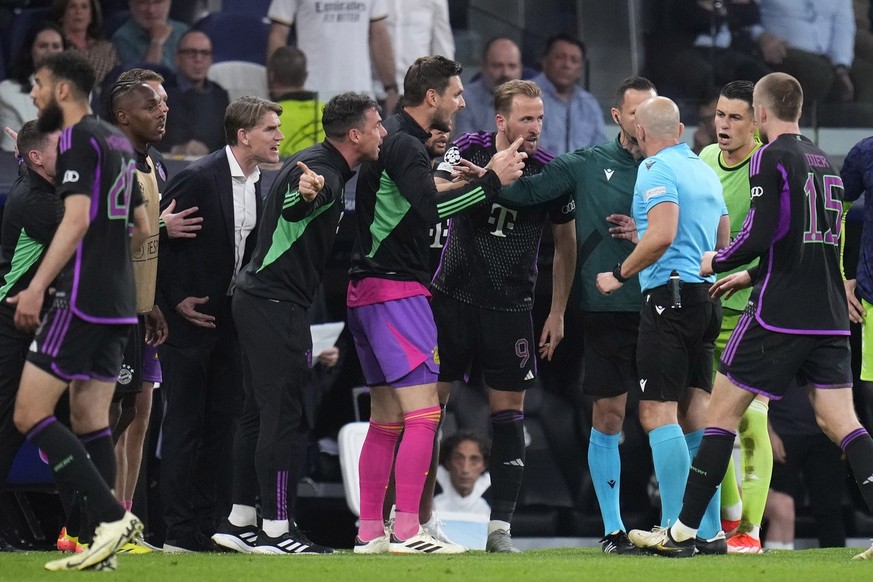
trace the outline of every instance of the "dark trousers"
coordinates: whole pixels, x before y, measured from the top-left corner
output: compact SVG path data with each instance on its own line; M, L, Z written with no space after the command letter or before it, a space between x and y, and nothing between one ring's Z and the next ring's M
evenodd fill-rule
M271 301L238 291L233 301L233 311L243 349L243 379L245 403L234 446L234 503L253 505L256 493L260 493L263 519L295 519L296 490L306 453L308 424L305 413L306 390L312 390L310 364L312 347L307 310L291 303Z
M32 334L22 332L15 328L13 321L14 310L0 304L0 490L5 484L13 462L24 439L13 424L13 415L16 397L28 349L33 338Z
M781 435L785 449L787 460L785 464L775 463L771 488L792 495L798 508L804 506L804 492L808 495L809 503L816 525L816 531L820 547L844 547L846 542L846 536L842 510L842 505L845 497L846 467L840 448L822 433L807 435Z
M230 504L232 444L236 418L241 402L240 352L237 335L230 312L230 297L228 297L216 317L216 328L203 336L204 340L192 345L181 346L168 343L160 347L160 354L164 380L162 387L164 410L160 451L161 459L161 478L160 487L167 543L191 544L213 535L217 519L228 513Z

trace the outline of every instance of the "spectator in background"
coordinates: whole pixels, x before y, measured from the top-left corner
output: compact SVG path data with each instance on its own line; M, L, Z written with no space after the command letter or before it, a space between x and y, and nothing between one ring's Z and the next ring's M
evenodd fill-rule
M855 62L862 61L865 67L873 67L873 2L870 0L853 0L856 28L854 51L855 58Z
M372 94L373 67L385 90L385 111L390 113L396 108L399 96L395 73L394 54L386 21L388 12L384 0L360 0L356 2L318 2L314 0L272 0L268 13L271 24L268 42L267 59L278 47L286 45L292 24L296 23L297 45L309 59L311 73L310 86L323 100L346 90Z
M683 100L679 103L683 108L688 104L691 113L700 104L712 97L712 87L719 87L737 79L746 79L755 82L771 70L758 54L758 50L766 50L770 42L780 42L760 28L760 18L757 4L750 0L674 0L664 10L664 27L657 27L650 54L651 58L647 65L665 95Z
M695 154L699 154L706 146L716 143L718 138L715 125L715 118L717 105L719 98L718 93L711 89L709 96L699 104L697 111L698 117L697 124L697 128L693 136L693 143L692 150Z
M229 100L227 91L206 77L212 64L212 43L205 33L195 30L188 30L179 41L176 57L177 72L173 79L165 85L169 102L173 107L173 116L168 120L166 136L159 146L165 151L190 156L201 156L220 148L226 144L223 121Z
M129 0L130 18L113 34L112 39L122 63L141 62L163 65L174 72L176 65L174 58L182 36L189 27L185 24L168 18L172 0Z
M843 519L842 506L846 493L846 464L839 447L828 438L819 427L807 391L793 387L788 390L783 398L770 403L770 436L774 460L770 494L764 514L769 520L766 544L767 548L793 549L795 508L804 506L803 500L807 496L816 525L815 529L820 547L842 547L846 545L846 533Z
M491 511L489 503L483 496L490 488L491 482L488 466L490 447L487 441L474 433L460 432L445 439L440 449L440 462L437 468L437 481L440 491L433 497L434 509L439 512L457 512L481 515L487 518Z
M45 21L35 25L29 32L22 47L22 52L14 57L11 77L0 82L0 129L8 127L14 131L19 131L25 122L37 118L38 110L30 96L35 70L48 55L65 50L66 46L62 31L58 25L52 22ZM15 150L15 141L5 131L0 137L0 149L11 152Z
M604 114L596 99L579 85L585 66L585 46L582 41L571 35L563 33L552 36L547 40L542 63L543 72L532 79L542 90L545 110L550 120L550 124L545 124L540 140L540 146L556 154L560 154L606 142Z
M99 87L105 77L120 61L114 45L103 37L103 20L100 5L96 0L53 0L50 11L50 18L61 26L65 38L71 49L83 53L95 70L96 78L96 86Z
M404 77L409 67L419 56L434 55L442 55L449 59L454 59L455 48L453 34L450 26L448 0L386 0L388 9L387 28L390 35L395 57L395 77L394 82L399 88L403 87Z
M769 54L765 52L764 58L775 70L788 73L798 79L804 92L804 102L809 110L821 102L846 103L854 101L873 102L873 64L854 58L855 22L851 0L833 0L829 2L812 2L808 0L759 0L762 28L782 41L784 48L780 51Z
M285 137L280 145L279 151L280 157L288 157L298 151L322 141L325 135L321 121L323 105L314 92L303 90L307 77L307 62L305 54L297 48L289 46L281 46L268 58L267 75L270 98L281 105L280 128Z
M494 91L497 86L510 80L522 78L522 66L520 49L510 38L496 37L488 41L483 51L479 77L465 86L464 97L466 106L457 113L455 121L455 135L480 131L495 130L495 113L493 105Z

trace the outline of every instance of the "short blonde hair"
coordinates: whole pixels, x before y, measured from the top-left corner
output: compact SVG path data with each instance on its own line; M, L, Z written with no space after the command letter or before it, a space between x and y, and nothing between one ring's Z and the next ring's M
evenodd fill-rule
M531 81L523 80L510 80L498 86L495 91L494 96L494 111L504 116L508 116L511 111L513 99L516 95L521 95L533 98L541 98L542 92L540 88L536 84Z

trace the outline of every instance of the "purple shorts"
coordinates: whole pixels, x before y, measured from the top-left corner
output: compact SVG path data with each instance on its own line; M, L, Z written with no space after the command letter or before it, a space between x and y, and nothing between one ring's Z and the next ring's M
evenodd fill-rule
M142 363L142 382L158 383L162 382L162 371L158 355L158 349L148 343L144 344Z
M371 386L388 385L398 387L436 383L439 371L436 327L427 297L422 295L396 300L350 308L348 310L348 320L367 385Z

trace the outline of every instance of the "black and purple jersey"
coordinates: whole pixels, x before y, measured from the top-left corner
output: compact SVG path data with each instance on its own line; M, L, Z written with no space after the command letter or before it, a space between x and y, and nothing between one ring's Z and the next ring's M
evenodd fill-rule
M78 123L64 130L60 136L57 166L57 194L62 200L71 195L90 196L90 223L86 233L57 280L58 293L66 293L73 314L86 321L101 324L129 324L137 322L135 289L130 251L129 223L134 208L142 202L134 173L136 165L133 147L125 136L116 128L91 116L87 116Z
M826 155L807 138L797 134L784 134L758 150L750 161L751 208L742 229L730 246L718 252L713 262L714 272L725 272L760 258L749 305L757 320L766 329L779 333L822 335L849 335L847 302L840 267L840 230L844 189L841 177Z
M447 238L440 263L431 286L459 301L483 308L504 311L526 311L532 309L537 275L537 258L544 225L549 221L555 224L567 223L575 218L575 205L572 195L568 194L541 205L515 210L490 201L481 203L467 213L450 218ZM485 166L497 151L494 133L479 132L460 135L446 154L453 155L454 148L465 159L481 167ZM526 161L522 176L529 176L540 172L545 165L554 159L554 154L538 148Z

